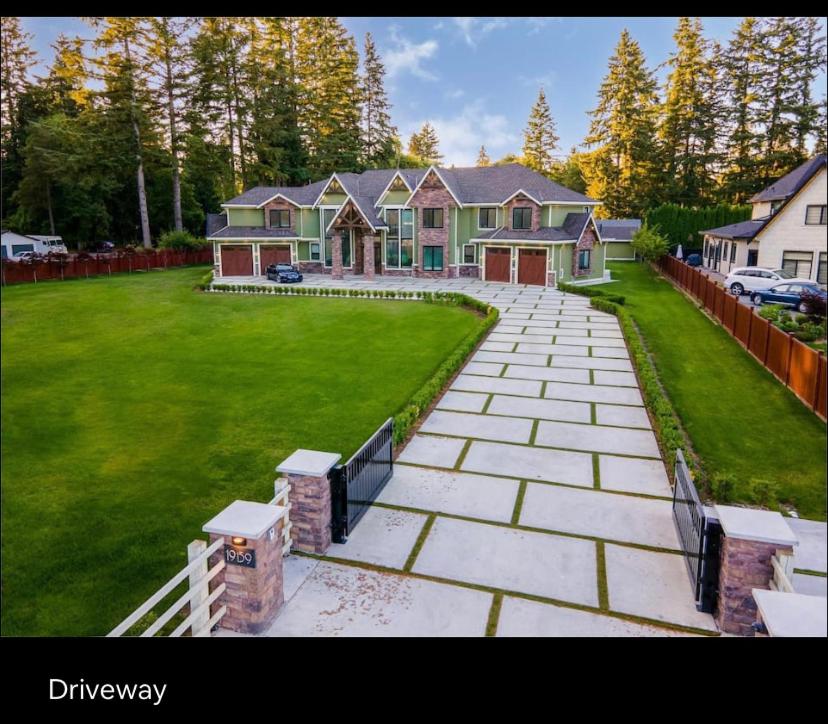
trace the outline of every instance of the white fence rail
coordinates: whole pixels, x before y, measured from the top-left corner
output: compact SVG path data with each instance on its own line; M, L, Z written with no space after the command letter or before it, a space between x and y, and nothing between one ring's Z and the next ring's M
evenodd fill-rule
M210 593L209 584L226 565L223 559L209 569L209 557L224 546L224 537L217 540L208 547L204 540L195 540L187 547L189 564L179 572L109 633L107 637L120 637L128 631L183 582L188 579L188 590L161 614L140 636L145 637L153 636L187 605L190 612L184 619L168 636L179 637L189 628L193 637L209 636L211 629L219 622L226 612L226 606L221 606L212 617L209 608L225 591L225 583L221 583Z
M275 497L269 503L269 505L284 505L285 509L285 513L283 519L283 544L282 551L283 555L287 555L290 551L293 542L291 536L292 523L290 521L290 511L291 505L289 501L289 492L291 488L287 478L282 477L274 480L274 487Z
M795 592L791 579L793 572L793 557L781 555L777 554L770 559L774 574L770 582L770 588L777 591L791 593Z

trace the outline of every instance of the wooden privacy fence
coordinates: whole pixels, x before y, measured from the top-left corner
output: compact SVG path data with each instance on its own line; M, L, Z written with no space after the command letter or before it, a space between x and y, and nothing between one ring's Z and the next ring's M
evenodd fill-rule
M83 256L74 255L60 256L46 256L36 263L2 259L2 284L12 284L87 277L119 273L126 273L182 266L213 263L213 251L210 247L193 251L157 250L141 251L130 254L118 253Z
M810 347L775 326L755 313L752 308L742 304L722 286L695 269L670 256L663 256L657 262L659 269L700 302L709 313L721 322L725 329L778 379L790 389L821 418L825 421L828 404L828 361L825 354Z

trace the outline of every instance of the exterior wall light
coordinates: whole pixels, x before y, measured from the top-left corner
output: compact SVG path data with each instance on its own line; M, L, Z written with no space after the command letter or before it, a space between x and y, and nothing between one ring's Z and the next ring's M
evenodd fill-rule
M245 537L233 536L231 539L232 544L236 546L247 546L247 540Z

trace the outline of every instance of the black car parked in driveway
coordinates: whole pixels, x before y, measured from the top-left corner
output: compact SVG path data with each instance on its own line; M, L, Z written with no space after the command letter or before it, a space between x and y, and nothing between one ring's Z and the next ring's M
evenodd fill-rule
M281 283L289 283L300 282L303 280L303 276L294 265L281 263L269 265L266 269L267 279Z

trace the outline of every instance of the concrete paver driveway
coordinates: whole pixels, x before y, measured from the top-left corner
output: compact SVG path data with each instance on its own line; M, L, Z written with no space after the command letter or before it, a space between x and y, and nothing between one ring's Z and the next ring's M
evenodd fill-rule
M275 636L351 635L666 636L690 630L717 632L711 616L697 612L672 520L668 479L616 318L589 308L589 299L548 289L460 280L333 281L308 277L306 284L462 291L499 308L501 320L452 384L396 461L395 474L346 544L332 544L324 561L288 556L289 599L269 633Z

